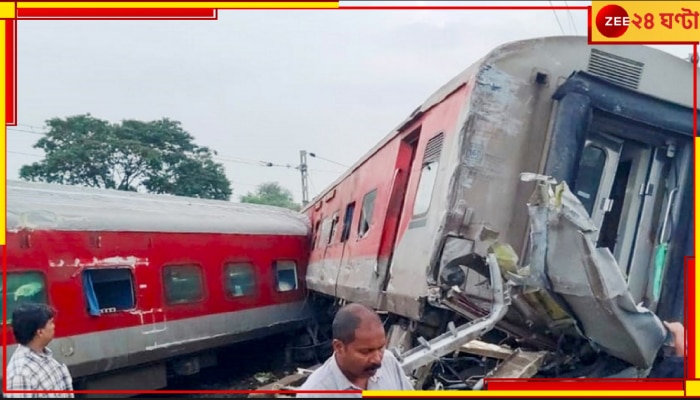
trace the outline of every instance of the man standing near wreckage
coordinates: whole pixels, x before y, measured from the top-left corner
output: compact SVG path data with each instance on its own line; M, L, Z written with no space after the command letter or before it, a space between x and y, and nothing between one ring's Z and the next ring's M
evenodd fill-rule
M354 303L341 308L335 316L332 327L334 353L322 366L315 370L298 390L358 391L367 390L415 390L404 373L398 361L391 352L385 350L386 336L382 321L374 311L362 305ZM311 393L297 393L296 398L361 397L360 393L335 394Z

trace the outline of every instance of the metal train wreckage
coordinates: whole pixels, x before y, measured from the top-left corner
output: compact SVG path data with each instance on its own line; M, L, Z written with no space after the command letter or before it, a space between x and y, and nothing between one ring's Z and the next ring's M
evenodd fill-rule
M329 321L337 305L355 301L377 309L386 318L389 346L420 389L482 389L485 377L645 377L669 337L661 321L684 319L684 257L693 255L693 63L645 46L590 46L584 37L548 37L508 43L492 51L441 88L298 215L288 211L222 202L25 183L8 184L8 313L20 296L31 295L57 305L57 356L95 388L123 388L123 374L148 377L137 382L163 386L167 370L188 374L204 362L201 354L225 344L298 327L309 334L300 338L317 357L328 353Z
M693 170L693 63L645 46L593 46L583 37L552 37L512 42L495 49L438 90L304 210L315 228L306 280L310 290L319 297L364 303L386 313L390 342L404 368L424 385L470 388L481 387L483 380L465 381L465 374L442 380L424 378L461 369L476 371L468 376L645 376L668 336L660 319L682 320L684 312L684 256L692 256ZM497 365L462 356L449 357L471 340L481 337L517 350Z

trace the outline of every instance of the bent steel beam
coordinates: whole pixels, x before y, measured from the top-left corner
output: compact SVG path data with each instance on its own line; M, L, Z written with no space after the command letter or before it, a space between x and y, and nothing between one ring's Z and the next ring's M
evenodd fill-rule
M491 311L488 316L475 320L456 328L453 322L448 323L448 331L429 341L420 336L418 340L421 344L400 355L392 349L405 372L409 374L421 367L427 365L441 357L459 349L465 344L479 337L494 328L497 323L505 316L509 303L508 287L504 283L497 260L494 254L488 254L488 260L493 296L493 303ZM452 288L448 295L448 299L444 301L444 305L461 314L461 306L451 299L459 295L458 289Z

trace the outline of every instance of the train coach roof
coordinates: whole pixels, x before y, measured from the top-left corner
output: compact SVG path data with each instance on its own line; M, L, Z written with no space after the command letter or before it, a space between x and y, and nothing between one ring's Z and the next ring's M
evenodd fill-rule
M310 226L307 217L297 212L277 207L166 195L149 194L54 184L7 181L7 230L34 229L105 231L158 232L225 233L288 235L307 236Z
M391 131L387 134L372 148L362 156L341 175L312 199L301 211L306 212L322 201L322 199L364 163L394 139L426 112L443 101L452 93L476 77L481 68L498 59L509 58L517 58L520 53L539 52L544 60L542 64L550 63L559 64L554 49L563 45L576 47L580 47L582 51L595 47L601 48L617 46L613 45L590 45L586 36L549 36L531 38L503 43L491 50L475 61L434 92ZM690 64L662 50L645 46L621 46L631 49L644 52L647 59L656 58L681 63ZM692 93L688 89L688 94Z

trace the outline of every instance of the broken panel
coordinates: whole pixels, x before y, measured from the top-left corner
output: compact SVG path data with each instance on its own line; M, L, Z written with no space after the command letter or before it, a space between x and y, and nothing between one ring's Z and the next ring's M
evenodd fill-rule
M547 196L537 199L542 202L528 205L534 215L532 230L539 230L537 223L545 223L546 235L534 237L532 245L546 248L544 265L531 264L531 268L543 268L539 272L546 276L546 286L542 289L548 289L560 298L563 306L570 310L575 318L579 331L597 347L612 355L640 368L647 368L651 366L666 337L666 331L661 321L653 312L636 304L627 288L626 281L609 249L604 247L597 247L594 240L595 226L579 199L570 191L566 182L561 182L554 190L545 183L540 183L540 188L546 185L548 190L539 190Z

